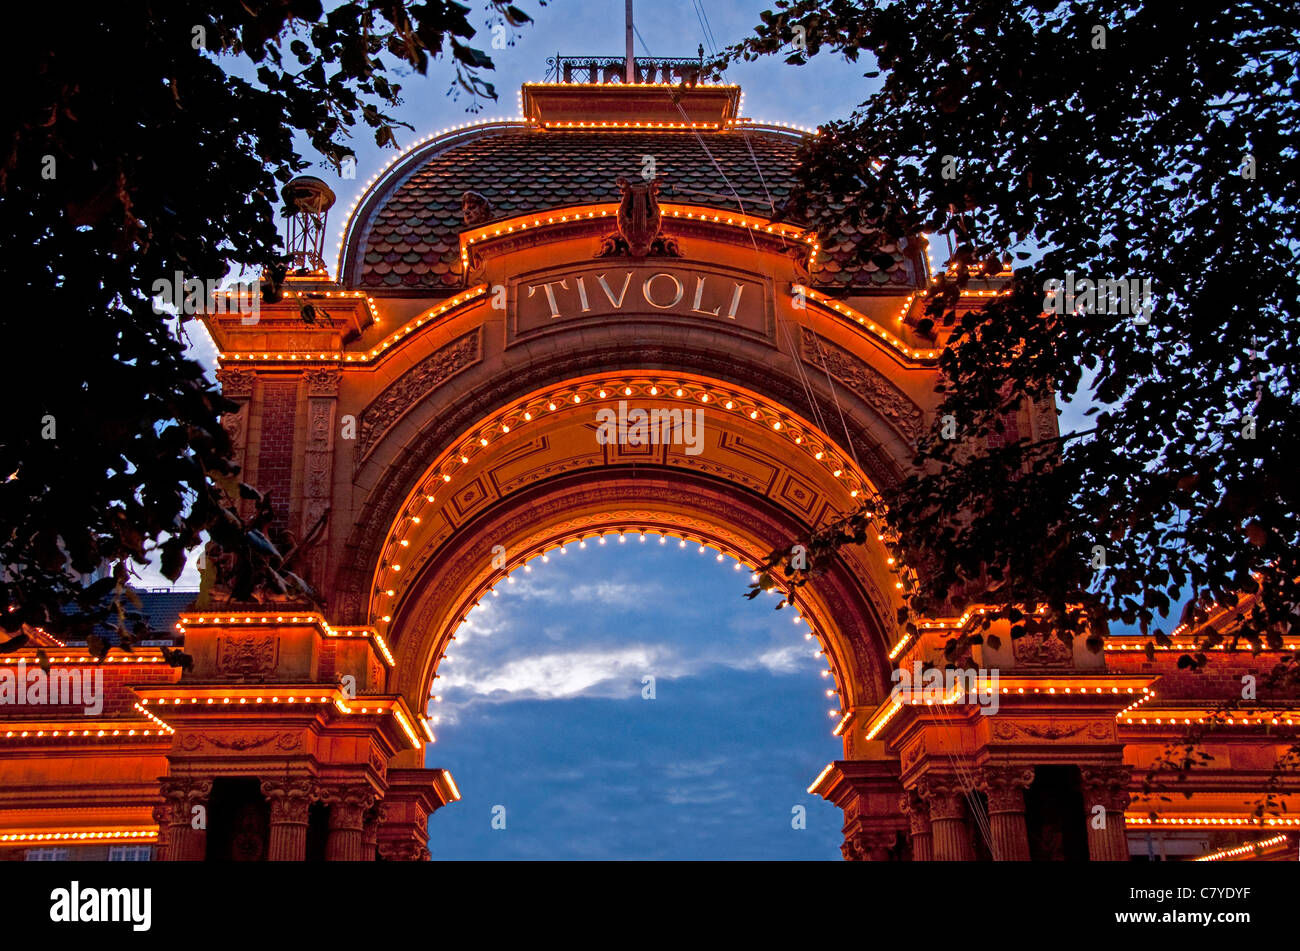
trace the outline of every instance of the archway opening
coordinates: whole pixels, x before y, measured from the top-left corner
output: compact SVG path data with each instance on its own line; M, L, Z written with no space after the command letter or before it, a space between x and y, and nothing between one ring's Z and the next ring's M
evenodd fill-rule
M519 563L469 612L439 666L429 713L439 737L428 757L457 776L463 800L430 822L430 850L435 858L837 859L843 813L806 789L812 777L843 748L833 731L840 714L837 684L817 636L797 609L773 610L776 595L744 599L751 568L695 534L604 529Z

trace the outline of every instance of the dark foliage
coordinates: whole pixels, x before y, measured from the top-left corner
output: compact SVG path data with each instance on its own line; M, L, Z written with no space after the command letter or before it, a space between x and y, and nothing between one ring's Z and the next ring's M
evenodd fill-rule
M819 532L809 543L810 570L847 540L861 540L868 524L885 535L904 572L910 617L952 611L968 600L997 605L1019 636L1036 626L1069 639L1086 630L1095 650L1111 624L1133 625L1163 642L1162 615L1197 623L1213 603L1243 605L1245 642L1279 647L1300 599L1297 371L1300 322L1300 153L1300 12L1293 4L1252 1L1222 6L1131 2L781 0L745 42L727 52L735 60L780 53L795 65L822 51L868 62L877 88L849 120L828 124L803 152L802 186L790 208L826 234L846 223L874 227L881 238L946 231L956 243L955 266L932 284L926 317L947 344L941 360L943 400L932 432L918 448L919 474L887 498L870 501L854 521ZM1102 306L1057 315L1045 300L1046 281L1079 278L1149 280L1154 295L1149 324ZM1052 398L1092 402L1093 427L1033 444L988 442L1007 410ZM1015 267L1010 294L958 319L954 305L963 286L1005 263ZM797 589L810 575L774 551L759 584L783 577ZM941 439L940 420L952 414L958 438Z
M214 564L226 564L224 596L240 601L312 596L288 565L292 553L267 535L262 494L239 482L219 416L229 406L184 352L185 322L154 311L152 289L159 279L219 280L233 270L281 267L276 226L279 187L309 164L293 148L297 133L335 165L352 153L346 140L364 126L381 146L397 144L390 109L402 101L387 69L402 64L423 73L439 55L454 63L458 83L474 96L495 96L480 74L492 61L472 45L471 8L447 1L365 0L324 8L318 0L124 3L33 8L23 28L7 30L1 72L9 94L0 127L0 276L9 297L2 330L10 365L1 382L6 410L0 434L0 601L0 625L7 633L37 625L57 634L103 618L105 595L118 591L118 614L132 567L156 558L164 576L178 578L188 551L210 538ZM523 25L528 16L504 2L488 2L489 24ZM86 587L80 578L109 565L112 575Z

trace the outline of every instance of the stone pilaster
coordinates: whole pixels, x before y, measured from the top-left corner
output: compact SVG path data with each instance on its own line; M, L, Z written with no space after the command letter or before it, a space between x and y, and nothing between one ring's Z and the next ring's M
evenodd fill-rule
M162 805L155 807L153 814L162 827L162 856L168 861L202 861L206 857L207 829L207 808L212 786L212 780L175 777L163 777L161 783Z
M268 853L268 861L304 861L306 857L306 844L309 808L319 797L319 786L314 779L302 778L283 780L266 780L261 783L261 792L270 804L270 839Z
M1132 771L1130 767L1119 765L1104 766L1084 766L1081 770L1087 828L1089 854L1091 861L1127 861L1129 857L1125 825L1125 811L1130 801L1128 789Z
M954 781L932 779L927 777L922 779L917 786L918 794L928 802L933 841L933 857L935 861L974 861L974 855L970 840L970 832L967 822L967 809L964 789Z
M983 767L978 787L987 794L991 839L991 851L995 861L1026 861L1031 860L1025 816L1024 790L1034 781L1034 768L1022 766L994 765Z
M306 556L308 579L319 586L323 583L326 569L324 562L325 545L328 528L326 514L330 508L336 428L336 410L340 373L337 369L321 368L306 371L305 377L307 388L307 434L304 454L302 515L298 536L305 540L311 537L312 545Z
M221 423L231 441L232 459L244 472L249 464L246 457L251 414L250 405L256 375L253 371L231 367L221 367L217 372L217 379L223 396L235 403L238 407L234 412L223 414ZM245 500L239 502L240 511L246 515L251 511L251 504Z
M375 805L375 794L368 786L356 785L343 787L333 787L326 789L321 800L329 805L329 829L326 850L326 861L360 861L365 858L364 843L365 814Z

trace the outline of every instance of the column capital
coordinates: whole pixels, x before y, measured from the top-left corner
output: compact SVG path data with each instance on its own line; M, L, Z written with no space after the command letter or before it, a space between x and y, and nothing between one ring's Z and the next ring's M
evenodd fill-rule
M930 821L943 820L960 820L966 817L966 791L960 783L954 780L932 778L927 776L918 781L916 788L918 795L929 804Z
M278 780L264 780L261 784L262 795L268 800L271 808L271 823L276 824L307 824L310 806L320 797L320 786L316 779L309 778Z
M1108 812L1123 812L1129 804L1130 800L1128 789L1132 774L1132 766L1121 765L1091 765L1081 767L1082 786L1086 804L1090 808L1100 803Z
M153 816L160 824L175 825L187 825L191 822L194 805L207 805L213 784L211 779L194 779L187 777L161 777L160 782L160 793L164 803L154 807Z
M364 826L366 815L375 805L376 795L369 786L360 784L334 785L322 787L320 795L321 801L329 805L331 810L330 821L331 828L341 828L361 830Z
M980 771L976 787L987 794L989 813L1016 812L1024 812L1024 791L1034 780L1035 772L1033 766L1000 765L985 765Z
M899 809L909 819L910 831L912 835L924 835L930 833L930 812L928 802L920 796L916 790L910 789L904 792L899 801Z
M429 861L431 857L429 850L425 847L413 841L401 841L397 842L381 842L378 847L381 857L386 861Z
M897 842L897 830L892 828L860 829L852 838L857 851L864 859L874 861L887 861Z
M201 802L206 802L210 795L213 783L212 779L198 779L187 777L168 777L160 777L160 788L162 796L168 800L178 800L190 804Z

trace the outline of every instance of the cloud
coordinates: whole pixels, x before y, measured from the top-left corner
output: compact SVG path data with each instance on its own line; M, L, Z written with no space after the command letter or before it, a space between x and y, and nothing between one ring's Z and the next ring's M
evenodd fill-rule
M513 659L497 665L483 665L483 670L458 668L454 663L441 667L443 691L459 689L478 696L507 701L534 699L566 699L581 696L601 696L606 697L630 695L634 686L646 672L662 676L665 660L663 648L643 645L629 645L620 648L548 653Z
M577 584L571 590L568 596L573 601L581 603L597 602L610 605L626 606L647 605L659 602L663 598L662 590L658 584L654 584L614 581L602 581L592 584Z
M668 789L664 798L670 805L714 804L737 799L737 790L733 783L720 781L709 783L699 783L688 786L675 786Z
M664 775L674 779L683 779L714 775L718 770L727 765L731 761L722 757L715 757L705 760L699 760L675 762L668 764L664 769Z
M761 653L749 663L741 662L734 665L739 669L753 669L759 666L774 674L792 674L808 668L814 650L805 642L770 649Z

